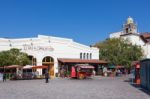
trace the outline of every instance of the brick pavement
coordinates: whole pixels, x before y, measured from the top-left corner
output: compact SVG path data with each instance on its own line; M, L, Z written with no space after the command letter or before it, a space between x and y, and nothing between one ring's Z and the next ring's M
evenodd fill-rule
M132 86L127 82L125 82L123 81L127 79L124 77L118 78L100 77L96 77L93 79L80 80L72 79L74 80L65 78L64 79L60 78L56 78L52 80L49 81L51 82L47 84L46 85L45 80L26 80L10 81L4 82L6 83L0 82L0 99L150 99L150 95L147 94L136 88Z

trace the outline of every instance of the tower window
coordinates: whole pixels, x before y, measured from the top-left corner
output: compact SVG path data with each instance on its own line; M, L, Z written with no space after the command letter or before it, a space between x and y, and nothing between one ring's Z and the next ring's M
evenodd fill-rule
M128 28L126 28L126 33L128 33Z

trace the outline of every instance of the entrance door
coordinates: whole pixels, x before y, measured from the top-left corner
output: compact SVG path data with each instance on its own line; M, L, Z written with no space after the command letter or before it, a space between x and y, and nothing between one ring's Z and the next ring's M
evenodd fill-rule
M44 57L42 61L42 65L48 66L49 76L53 78L55 76L54 73L54 59L52 57L48 56Z
M54 75L54 65L55 64L51 65L50 66L49 74L53 77Z

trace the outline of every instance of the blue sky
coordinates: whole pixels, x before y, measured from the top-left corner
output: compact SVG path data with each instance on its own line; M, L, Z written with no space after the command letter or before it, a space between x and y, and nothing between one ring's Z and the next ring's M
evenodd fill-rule
M138 28L140 32L150 32L150 0L0 0L0 37L17 38L31 37L35 37L39 34L55 36L69 38L71 38L80 43L88 45L93 44L96 42L104 40L109 37L109 33L114 32L120 31L122 29L122 25L126 20L128 16L130 16L134 18L134 19L138 24Z

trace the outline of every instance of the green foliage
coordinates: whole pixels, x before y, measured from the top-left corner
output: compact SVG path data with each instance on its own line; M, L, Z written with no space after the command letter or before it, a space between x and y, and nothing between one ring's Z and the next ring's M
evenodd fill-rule
M103 59L107 61L111 64L116 65L122 65L127 67L128 68L129 68L132 61L138 60L142 58L143 57L143 53L141 47L140 47L136 45L132 45L130 42L129 44L129 41L119 38L115 38L111 39L106 39L105 41L97 43L94 45L100 49L100 56L99 54L100 59Z
M30 61L27 54L22 52L19 51L21 50L14 48L7 51L4 51L0 52L0 66L16 65L20 65L23 66L30 63Z

